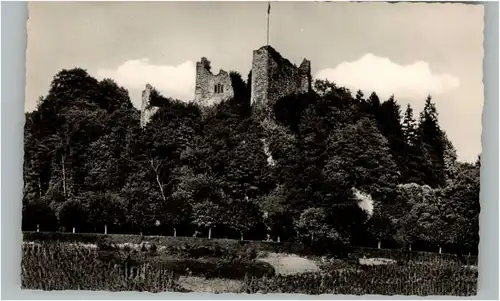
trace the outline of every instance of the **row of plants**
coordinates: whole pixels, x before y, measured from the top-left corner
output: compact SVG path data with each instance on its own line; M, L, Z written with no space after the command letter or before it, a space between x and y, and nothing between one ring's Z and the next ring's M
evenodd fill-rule
M435 265L419 265L393 266L389 265L361 267L357 269L338 270L325 274L313 273L283 276L279 275L269 278L246 278L241 291L250 294L257 293L286 293L319 295L320 294L349 294L362 295L367 294L390 295L416 295L420 296L437 295L469 296L477 294L477 270L434 264Z
M199 276L207 278L239 279L243 281L241 293L290 293L313 294L334 294L433 295L450 295L469 296L477 293L477 270L464 267L456 262L446 261L438 261L422 264L408 262L403 265L357 266L346 269L331 269L327 272L284 276L276 275L273 268L266 264L247 259L220 260L212 261L189 259L163 259L157 254L148 253L135 256L116 250L111 251L98 248L87 248L61 243L43 243L41 244L24 244L22 262L22 287L29 289L62 290L74 289L79 290L107 290L111 291L130 290L149 291L154 292L169 291L186 292L179 282L179 276ZM107 252L111 252L111 256L106 256Z
M174 276L199 276L207 278L242 279L246 276L257 277L272 277L275 273L274 268L267 263L255 261L256 254L243 249L229 257L227 253L218 258L182 258L168 252L159 252L155 245L144 246L139 250L115 247L101 242L96 248L91 248L63 243L55 243L51 242L39 244L23 244L23 271L43 271L39 278L49 277L51 270L55 272L61 268L64 275L73 272L93 275L95 269L100 269L107 273L111 268L113 272L109 275L116 275L118 270L124 276L131 276L135 278L151 268L163 270L165 275L170 273ZM89 267L82 270L81 263L86 262ZM79 269L74 271L73 263Z
M43 243L39 245L24 245L21 266L21 288L26 289L59 290L95 290L118 291L149 291L153 292L168 291L185 291L174 280L174 274L165 270L155 268L149 265L143 265L141 270L138 266L126 266L126 272L114 260L102 260L98 251L94 249L71 246L67 244Z

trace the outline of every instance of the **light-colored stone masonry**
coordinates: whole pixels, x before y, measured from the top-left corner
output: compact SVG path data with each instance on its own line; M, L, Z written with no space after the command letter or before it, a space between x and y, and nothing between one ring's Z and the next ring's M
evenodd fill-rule
M219 73L214 75L207 67L207 62L206 58L202 58L201 61L196 63L196 77L195 100L198 103L202 105L208 105L232 98L234 95L231 79L228 72L220 69Z
M145 127L146 125L150 120L153 115L158 111L158 107L154 106L151 105L151 93L153 89L152 85L147 84L144 91L143 90L142 95L141 100L142 98L141 107L141 114L140 125L141 127Z

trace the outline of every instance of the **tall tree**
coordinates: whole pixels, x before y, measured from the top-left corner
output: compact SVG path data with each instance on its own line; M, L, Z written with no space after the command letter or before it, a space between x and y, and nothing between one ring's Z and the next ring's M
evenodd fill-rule
M398 190L402 208L407 208L397 219L398 229L397 233L398 240L404 245L419 243L426 245L426 248L434 248L434 251L443 242L446 236L447 232L446 224L442 217L441 212L442 202L437 192L429 186L412 183L399 186Z
M347 191L354 187L360 189L364 189L375 197L382 187L394 187L398 182L398 178L397 169L389 150L389 146L386 138L378 130L373 121L366 119L362 119L355 124L347 126L334 132L329 138L329 150L330 156L328 162L325 167L324 172L328 179L330 185L339 191Z
M230 72L230 76L234 93L234 98L230 101L232 105L232 109L241 115L248 117L250 113L250 93L248 93L248 89L247 85L240 74L234 71Z
M404 168L404 155L405 139L401 121L401 112L400 107L393 95L380 106L378 120L379 127L382 133L388 140L392 156L397 164L400 171Z
M424 161L423 163L425 178L424 182L433 187L444 185L446 180L445 173L444 155L445 147L443 139L444 136L438 123L438 114L434 103L432 103L432 99L429 95L426 99L424 108L420 115L420 119L418 127L418 144L424 155Z
M458 170L457 154L456 149L444 131L442 131L442 138L444 146L443 157L445 177L447 181L455 179L457 176Z
M301 213L299 218L295 221L295 225L300 238L304 241L308 243L329 242L336 242L341 240L340 234L328 224L327 219L328 217L325 211L321 208L308 208Z
M417 123L415 119L413 114L413 110L410 104L408 104L404 114L404 120L403 118L402 128L403 134L406 144L412 146L416 143L417 135Z
M338 224L337 229L344 228L343 235L349 235L353 238L359 234L366 220L366 214L362 212L352 194L352 188L359 189L372 196L376 206L381 206L391 200L390 191L394 189L399 179L396 164L392 158L387 140L380 132L373 120L365 118L352 125L346 126L333 132L329 139L328 151L330 155L323 171L325 178L325 185L323 190L328 192L328 205L333 214L332 218Z
M228 203L228 215L226 221L226 225L240 233L240 239L244 241L244 234L249 231L253 229L258 225L261 220L261 213L256 203L247 197L243 199L237 199L233 200Z
M479 240L479 224L480 204L479 200L480 184L480 166L467 163L457 163L455 178L449 180L446 187L440 191L441 197L443 201L440 209L442 218L447 223L446 231L442 231L447 234L444 241L457 245L462 248L462 251L477 252Z
M403 182L423 184L425 176L422 171L422 163L423 159L421 146L418 141L417 128L418 124L414 117L412 108L410 104L408 104L404 116L402 125L403 139L404 137L403 163L401 167Z
M366 101L368 106L368 110L378 121L378 117L380 113L381 112L379 112L381 104L380 100L378 96L375 92L372 92Z
M360 90L359 89L356 93L355 99L360 103L365 101L364 97L364 93Z
M86 224L87 224L88 216L87 212L79 199L72 199L65 202L59 209L57 213L59 219L59 223L61 226L66 228L66 231L71 231L72 227L79 231L85 230Z
M87 192L80 195L79 198L82 204L83 204L88 215L88 220L94 232L101 233L106 231L107 227L114 227L118 229L122 227L126 220L126 213L123 199L117 193L103 192L99 192L95 193L91 192Z
M278 240L285 235L293 232L293 220L291 207L287 199L287 194L285 191L284 185L278 185L272 192L260 198L257 203L261 213L262 213L262 221L270 238L273 237Z

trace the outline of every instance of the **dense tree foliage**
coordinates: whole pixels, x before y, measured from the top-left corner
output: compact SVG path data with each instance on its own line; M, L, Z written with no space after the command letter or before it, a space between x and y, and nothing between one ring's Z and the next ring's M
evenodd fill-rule
M479 189L479 161L474 164L458 162L455 148L439 125L437 111L429 96L417 122L409 105L403 114L395 97L382 101L374 91L367 99L360 90L353 97L350 91L327 81L316 81L312 93L285 97L267 110L272 116L254 114L250 99L251 73L245 82L237 72L230 73L235 94L232 99L207 107L168 98L153 90L151 101L160 107L146 127L140 128L140 112L134 108L126 90L109 79L98 81L79 68L59 72L54 78L48 94L40 99L36 111L26 113L24 168L23 230L55 230L95 232L152 233L170 235L193 235L194 231L210 236L254 239L295 240L311 243L346 243L372 245L379 241L405 246L447 247L475 249L478 243Z

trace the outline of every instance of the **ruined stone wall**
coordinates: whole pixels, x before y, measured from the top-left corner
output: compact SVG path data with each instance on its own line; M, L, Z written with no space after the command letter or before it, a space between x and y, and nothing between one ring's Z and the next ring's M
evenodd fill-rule
M232 98L234 93L230 76L228 72L221 70L218 74L214 75L205 65L203 62L197 62L196 69L196 77L195 100L198 103L202 105L208 105ZM218 89L215 87L219 85Z
M251 103L259 105L263 104L267 101L268 95L268 73L269 57L267 49L260 48L259 50L254 50L253 55L252 67L251 96Z
M299 65L298 76L298 88L300 93L307 93L311 91L312 87L311 65L310 61L304 59L300 66Z
M151 93L153 89L152 85L147 84L145 89L142 93L142 98L141 96L142 101L141 106L141 114L140 125L141 127L145 127L150 120L153 115L157 112L159 108L157 106L153 106L151 103Z
M290 95L309 92L311 88L310 62L304 59L300 67L297 67L289 61L281 56L276 50L269 46L264 46L259 49L254 51L253 55L252 72L252 87L251 96L252 104L264 105L269 108L273 108L275 103L281 98Z

